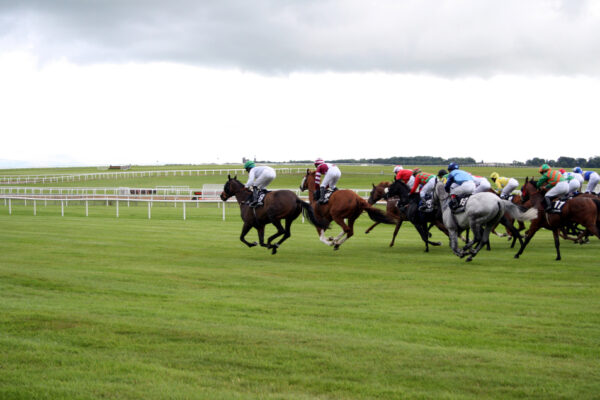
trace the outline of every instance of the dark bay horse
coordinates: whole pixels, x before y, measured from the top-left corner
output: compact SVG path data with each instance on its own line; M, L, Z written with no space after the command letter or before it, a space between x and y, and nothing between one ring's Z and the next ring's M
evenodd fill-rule
M335 250L354 234L353 227L357 218L365 211L373 221L391 224L396 224L396 220L379 209L371 205L352 190L338 190L332 193L327 204L318 204L314 198L313 194L316 189L315 180L315 171L308 170L299 188L303 191L309 189L309 198L317 216L327 222L334 221L344 230L335 238L332 237L326 238L324 232L326 230L317 226L317 231L322 242L328 245L333 246ZM343 220L347 219L347 224Z
M419 193L410 194L410 188L401 180L397 180L388 187L387 196L399 196L399 203L404 205L404 212L407 218L415 227L426 247L425 251L429 252L429 245L440 246L442 242L434 242L428 239L430 238L428 224L436 225L441 231L448 235L448 231L443 223L441 213L439 209L430 213L423 213L418 210L418 206L420 198Z
M525 239L519 250L514 257L518 258L523 252L528 243L539 229L544 228L551 230L553 233L556 252L557 255L556 260L561 260L560 250L559 231L565 231L574 223L582 225L592 234L600 238L600 201L599 199L583 195L576 196L565 203L560 214L546 214L543 203L544 193L537 189L535 180L527 178L522 188L522 202L530 204L539 210L538 217L532 221L530 227L527 232Z
M396 219L397 221L394 231L392 240L389 245L391 247L395 244L395 239L402 224L407 218L405 214L397 207L398 198L388 198L386 189L392 184L387 181L383 182L380 182L377 186L373 184L373 188L367 201L372 205L376 204L381 199L387 198L386 213L391 217ZM380 224L380 222L374 222L365 232L366 235L376 226Z
M249 247L257 246L256 242L250 243L244 238L253 226L257 230L259 239L260 245L272 250L272 254L276 254L277 250L281 243L291 236L291 224L303 211L310 222L318 228L324 230L328 228L328 222L319 220L315 216L312 206L298 198L296 194L289 190L278 190L266 193L263 207L252 208L246 203L252 194L236 177L232 178L228 175L228 179L220 196L223 201L235 196L240 208L243 225L240 240ZM265 245L264 240L264 226L270 223L277 227L277 232L269 237ZM284 236L276 243L270 244L273 240L282 235ZM281 220L285 220L285 228L281 225Z

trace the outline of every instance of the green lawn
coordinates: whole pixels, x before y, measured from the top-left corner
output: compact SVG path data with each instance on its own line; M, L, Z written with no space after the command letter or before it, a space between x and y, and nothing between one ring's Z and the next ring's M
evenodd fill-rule
M58 206L38 207L38 216L31 215L31 207L16 205L11 216L0 206L0 399L166 399L399 399L490 398L593 399L600 393L600 240L583 246L563 242L563 261L556 262L551 234L540 231L519 261L504 239L492 238L492 252L482 251L471 264L452 256L445 237L436 230L433 238L444 242L427 254L412 225L404 225L394 248L388 247L393 227L384 225L365 235L369 220L365 214L359 219L357 233L336 252L319 242L313 227L298 220L292 228L292 236L274 257L264 248L247 248L238 240L241 224L233 204L224 223L215 204L188 208L188 220L182 221L180 208L154 207L150 221L145 207L121 207L118 220L113 207L91 207L87 219L81 206L70 206L62 218Z

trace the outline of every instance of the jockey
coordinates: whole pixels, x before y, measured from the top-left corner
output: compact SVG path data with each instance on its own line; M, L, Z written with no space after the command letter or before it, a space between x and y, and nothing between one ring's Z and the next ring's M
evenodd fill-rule
M518 181L514 178L502 177L496 172L494 172L490 175L490 179L494 182L497 189L496 191L499 192L501 199L507 199L513 190L515 190L519 185Z
M252 190L252 199L249 205L254 208L263 205L263 200L267 192L266 187L276 178L276 173L274 169L268 166L259 166L257 167L253 161L249 160L245 162L244 167L249 175L248 180L245 187Z
M393 170L394 176L401 170L403 170L403 166L401 165L396 165Z
M586 193L595 193L595 189L600 182L600 176L597 172L593 171L582 171L580 167L576 167L573 171L583 175L584 181L588 182L586 189Z
M429 173L423 172L418 168L416 168L412 171L415 178L413 185L409 194L414 194L420 186L419 195L420 193L420 199L419 210L423 211L427 208L426 201L432 197L431 193L432 193L435 187L436 180L434 175Z
M413 174L413 170L405 169L401 169L396 172L395 180L402 180L408 187L412 187L414 183L415 178Z
M319 204L324 204L328 202L330 196L336 189L336 184L341 176L341 172L335 164L329 163L325 163L323 159L319 158L314 163L316 168L315 181L316 188L315 195L315 199L318 199ZM324 175L323 181L321 183L321 176Z
M548 212L552 210L552 200L559 196L567 194L569 190L569 186L566 180L558 170L554 170L549 167L548 164L544 164L540 167L539 172L542 176L536 183L537 188L549 187L550 189L544 194L544 203L545 211Z
M439 181L445 184L447 182L448 176L448 171L444 170L446 169L442 169L438 171L438 175L437 176Z
M576 175L580 175L583 181L583 177L579 174L577 174L573 172L567 172L563 169L560 169L561 174L565 178L569 185L569 194L573 193L574 194L578 193L578 192L581 187L582 183L581 183Z
M474 180L476 188L474 192L474 193L478 193L487 191L491 189L491 185L487 179L483 177L474 175L471 174Z
M458 197L471 195L475 190L475 183L473 177L468 173L459 169L459 165L452 161L448 166L448 179L445 185L446 192L451 194L450 207L455 210L459 205L456 199Z

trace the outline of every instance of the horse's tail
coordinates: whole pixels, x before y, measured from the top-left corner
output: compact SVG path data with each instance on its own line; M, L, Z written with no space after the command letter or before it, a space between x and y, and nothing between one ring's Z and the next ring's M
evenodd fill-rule
M370 218L375 222L389 224L396 224L397 220L388 214L378 208L371 205L364 199L360 198L362 207L368 214Z
M510 201L506 200L501 200L504 202L506 211L514 218L520 221L527 221L535 219L538 217L538 210L534 207L527 209L525 209L516 204L515 204Z
M309 203L305 202L298 198L296 203L301 205L303 214L307 217L311 224L312 224L317 228L325 230L329 228L329 223L328 221L317 218L312 207Z

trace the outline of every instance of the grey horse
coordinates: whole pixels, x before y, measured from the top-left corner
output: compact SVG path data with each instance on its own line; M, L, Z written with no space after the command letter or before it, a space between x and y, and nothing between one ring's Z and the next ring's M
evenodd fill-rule
M482 247L489 242L489 234L506 212L519 221L533 220L537 217L538 209L532 208L524 211L517 205L507 200L503 200L496 194L489 192L481 192L470 196L467 201L464 212L457 214L453 214L448 205L448 195L445 191L443 183L439 182L436 186L435 193L437 199L442 210L443 222L449 232L450 244L452 251L461 258L469 254L467 261L471 261L475 257ZM457 239L460 232L469 227L473 233L474 238L461 249L458 248Z

